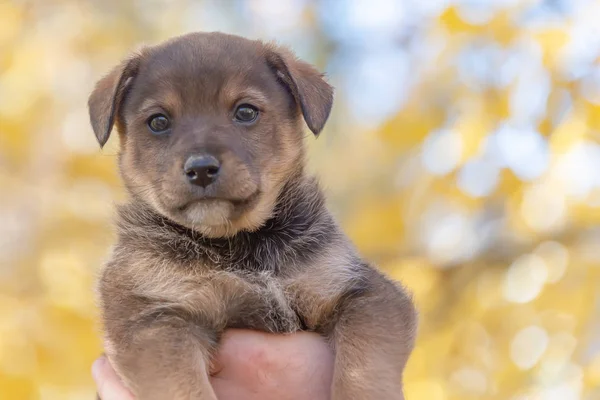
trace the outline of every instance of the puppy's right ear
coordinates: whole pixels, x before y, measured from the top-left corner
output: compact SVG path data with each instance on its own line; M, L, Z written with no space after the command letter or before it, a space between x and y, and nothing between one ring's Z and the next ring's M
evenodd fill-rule
M88 104L90 119L93 130L101 148L103 147L109 138L115 121L115 117L118 113L121 106L123 98L128 88L137 74L139 69L141 55L136 54L123 62L112 70L109 74L105 76L97 82L95 87L88 100Z

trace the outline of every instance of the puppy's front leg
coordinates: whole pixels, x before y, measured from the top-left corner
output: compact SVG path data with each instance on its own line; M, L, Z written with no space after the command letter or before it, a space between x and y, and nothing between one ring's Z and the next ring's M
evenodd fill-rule
M416 312L412 303L406 293L375 270L369 270L366 274L367 289L358 295L349 297L340 304L340 313L330 336L335 350L335 360L334 379L332 389L332 400L403 400L402 373L414 344L416 329Z
M109 357L115 369L135 395L137 400L217 400L216 396L208 379L208 361L214 344L210 334L193 325L176 317L166 317L162 316L150 324L131 331L130 339L110 346Z

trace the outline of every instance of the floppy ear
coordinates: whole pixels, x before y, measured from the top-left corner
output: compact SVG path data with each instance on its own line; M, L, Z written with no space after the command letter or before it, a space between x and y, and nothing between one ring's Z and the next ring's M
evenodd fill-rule
M139 69L140 59L140 55L134 55L117 66L112 71L97 82L95 87L88 100L88 105L91 125L101 148L105 145L109 137L115 122L115 117L118 113L125 93Z
M325 80L323 74L318 71L311 65L296 58L292 52L284 48L281 48L271 44L267 46L267 61L269 65L275 72L278 77L292 94L297 104L300 108L309 129L317 136L323 128L330 114L333 102L333 87L328 84Z

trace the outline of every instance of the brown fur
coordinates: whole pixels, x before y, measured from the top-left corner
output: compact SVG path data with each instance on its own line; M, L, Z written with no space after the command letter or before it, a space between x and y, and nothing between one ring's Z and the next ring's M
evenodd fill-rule
M315 135L321 131L332 106L332 89L315 69L278 46L217 33L195 33L140 51L101 80L89 99L92 126L102 146L116 123L121 138L120 168L132 200L118 208L118 240L111 258L102 273L98 288L103 314L106 353L120 376L139 399L216 399L208 380L208 366L225 328L248 328L271 332L291 332L302 330L318 332L329 340L336 356L332 394L333 400L403 399L401 376L415 339L416 313L406 292L361 260L326 208L324 198L315 180L304 173L302 117ZM200 152L209 152L222 161L219 179L203 189L190 185L181 174L185 159ZM232 121L233 110L241 103L251 103L261 111L257 122L242 126ZM170 117L172 125L168 135L152 135L145 122L157 111Z

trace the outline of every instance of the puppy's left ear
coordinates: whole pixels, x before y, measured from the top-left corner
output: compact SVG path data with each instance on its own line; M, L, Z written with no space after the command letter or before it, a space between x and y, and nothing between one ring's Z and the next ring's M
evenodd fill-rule
M88 103L90 121L96 137L102 148L108 140L115 122L115 118L118 114L126 91L132 82L133 78L137 75L140 63L140 55L136 54L123 62L112 70L110 73L99 80L89 98Z
M292 52L286 49L271 44L267 46L267 52L266 56L269 66L273 69L277 76L290 91L301 111L309 129L317 136L323 128L330 114L333 102L333 87L326 82L323 75L311 65L298 59Z

